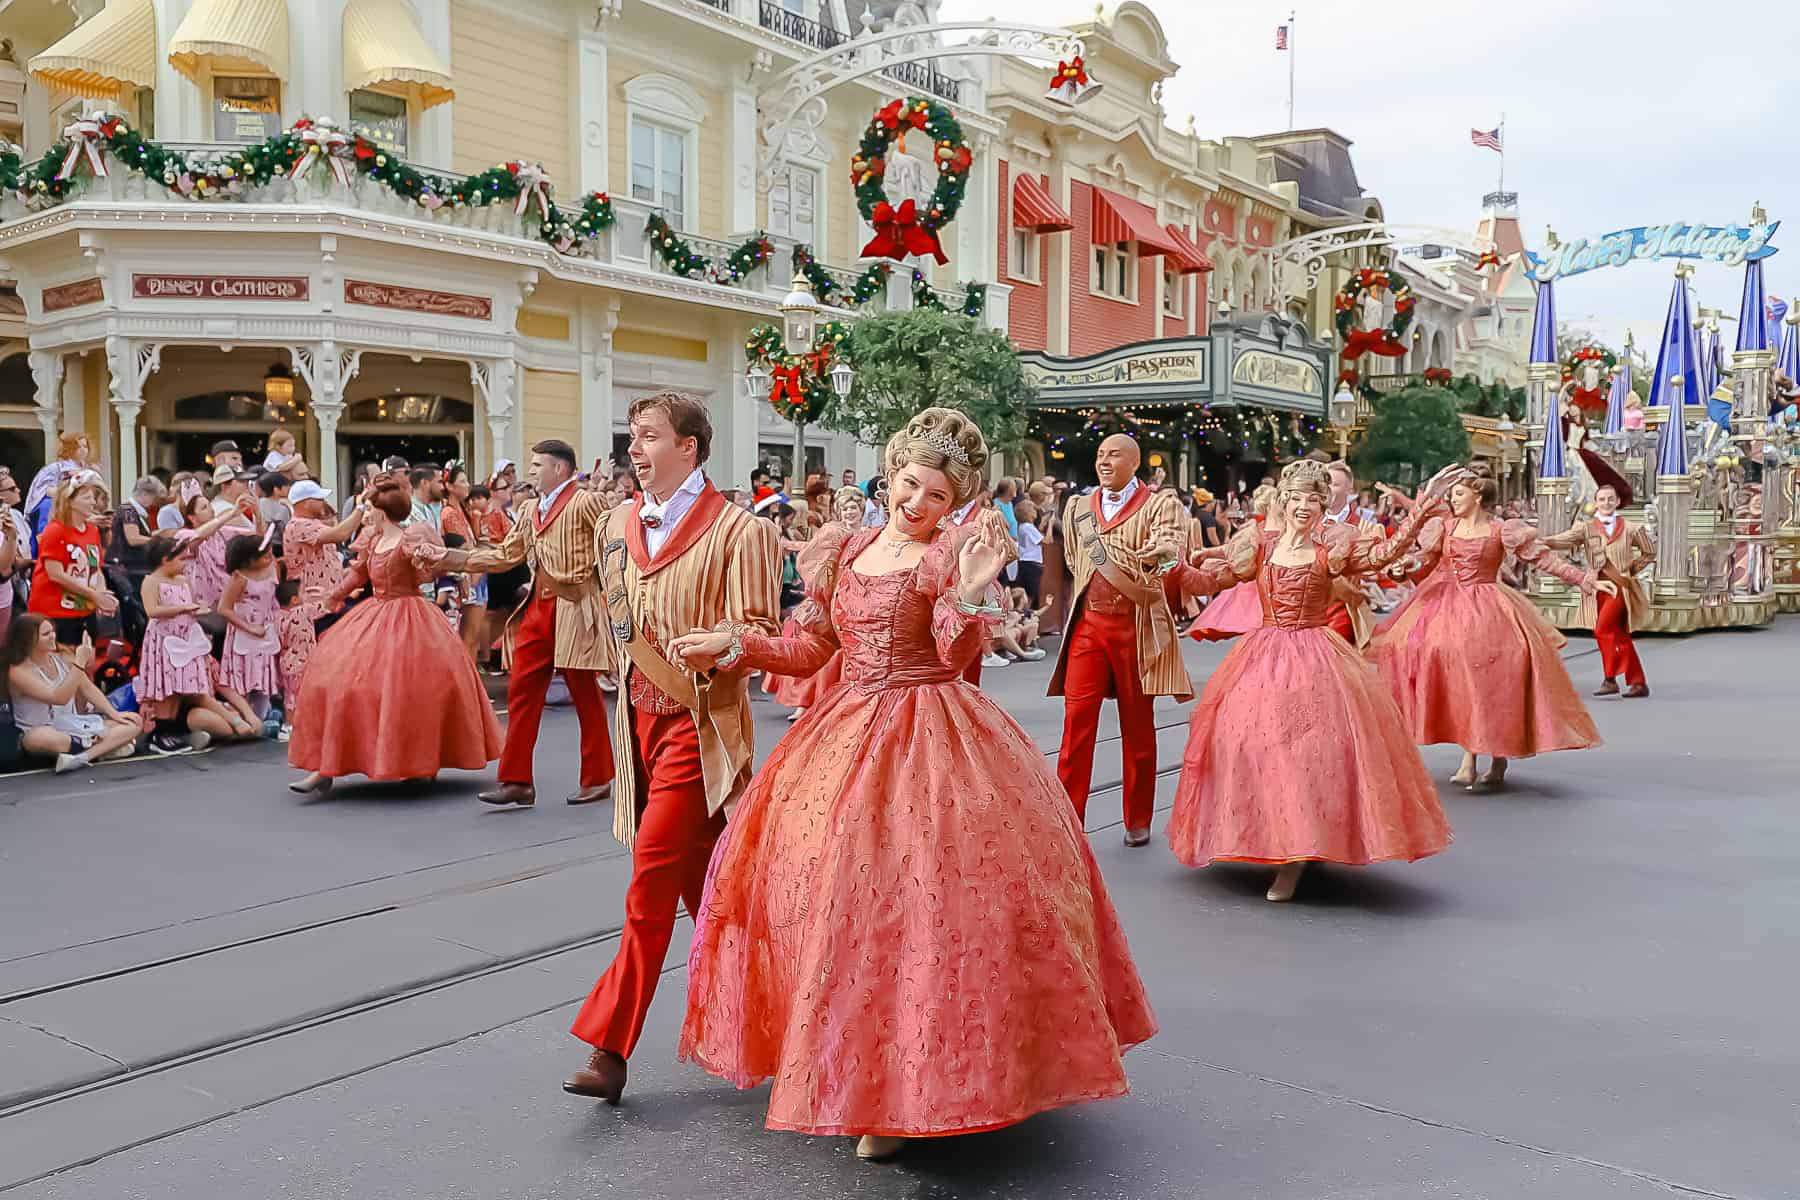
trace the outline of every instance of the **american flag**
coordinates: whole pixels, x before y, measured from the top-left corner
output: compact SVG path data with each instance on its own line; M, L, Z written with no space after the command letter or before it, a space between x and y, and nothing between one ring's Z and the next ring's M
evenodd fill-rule
M1471 130L1471 141L1473 145L1490 149L1502 153L1502 145L1499 127L1489 131Z
M1289 27L1285 23L1277 27L1275 38L1275 48L1279 51L1283 51L1288 49L1288 39Z

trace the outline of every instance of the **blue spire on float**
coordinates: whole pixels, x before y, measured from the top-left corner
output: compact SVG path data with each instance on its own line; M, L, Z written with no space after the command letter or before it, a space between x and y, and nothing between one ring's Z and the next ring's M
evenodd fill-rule
M1657 475L1662 476L1684 476L1688 473L1689 461L1685 431L1685 410L1666 379L1662 380L1663 394L1652 396L1652 402L1668 406L1667 417L1662 426L1657 449ZM1688 381L1684 378L1682 392L1688 390Z
M1699 361L1690 311L1687 277L1690 267L1678 267L1650 386L1649 404L1653 406L1676 402L1697 407L1703 403L1706 393L1700 392L1698 375ZM1679 398L1670 394L1668 382L1674 375L1683 378Z
M1610 435L1622 432L1626 398L1630 395L1632 382L1631 349L1628 345L1618 367L1608 399L1604 428L1603 432Z
M1776 364L1776 370L1783 374L1792 382L1800 382L1800 327L1793 323L1783 323Z
M1708 326L1699 346L1700 354L1698 388L1702 401L1709 399L1719 385L1723 367L1723 353L1717 326Z
M1538 284L1529 362L1533 364L1555 364L1559 362L1556 331L1557 326L1554 291L1551 283L1546 282Z
M1746 261L1736 347L1737 352L1767 351L1774 348L1768 335L1765 319L1767 304L1765 295L1761 260Z

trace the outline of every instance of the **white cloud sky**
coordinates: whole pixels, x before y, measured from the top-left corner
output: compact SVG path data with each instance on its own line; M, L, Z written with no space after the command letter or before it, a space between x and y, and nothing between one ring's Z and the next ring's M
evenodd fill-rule
M1756 200L1784 224L1773 243L1782 250L1763 264L1769 291L1786 297L1800 291L1800 89L1794 82L1792 47L1800 42L1800 6L1725 0L1700 5L1662 0L1513 0L1509 3L1338 0L1297 6L1295 126L1329 126L1352 140L1359 179L1395 223L1473 228L1483 194L1496 187L1499 156L1469 142L1469 130L1506 123L1506 187L1517 192L1527 246L1540 250L1547 224L1564 240L1664 222L1743 223ZM1248 135L1287 128L1288 59L1274 48L1274 31L1293 8L1264 0L1150 0L1181 70L1165 84L1164 106L1175 128L1192 112L1203 136ZM1640 345L1657 343L1672 281L1672 264L1636 264L1591 272L1558 285L1558 308L1565 326L1583 324L1616 346L1629 326ZM942 20L997 18L1058 25L1089 19L1094 5L1065 0L943 0ZM1692 283L1700 304L1737 314L1742 271L1702 264Z

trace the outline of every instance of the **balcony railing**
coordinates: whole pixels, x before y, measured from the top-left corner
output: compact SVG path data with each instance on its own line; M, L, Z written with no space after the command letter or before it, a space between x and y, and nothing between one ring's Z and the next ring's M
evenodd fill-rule
M784 37L800 42L817 50L828 50L849 40L847 36L786 8L777 0L759 0L759 23L761 27Z
M953 104L961 102L961 82L945 75L929 62L905 62L893 64L883 69L883 73L912 89L926 91Z

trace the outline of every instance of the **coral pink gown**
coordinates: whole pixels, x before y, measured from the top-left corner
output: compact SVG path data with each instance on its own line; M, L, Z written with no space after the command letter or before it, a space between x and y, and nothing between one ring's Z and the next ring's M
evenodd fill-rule
M327 630L308 662L293 716L288 758L292 766L334 777L359 774L375 780L430 778L443 769L479 770L499 756L502 742L498 721L469 656L439 608L422 597L419 586L436 576L445 550L436 532L425 526L409 526L395 546L380 551L368 540L329 604L331 608L366 581L373 593Z
M842 653L836 653L817 671L801 677L768 673L764 677L764 691L789 708L810 708L844 680ZM834 567L836 559L852 530L838 523L823 527L797 555L796 565L805 586L810 590L816 587L821 573ZM791 618L783 627L783 636L792 637L799 633L799 628Z
M817 668L841 647L846 681L793 727L749 785L713 857L693 944L681 1055L744 1088L772 1078L767 1126L815 1134L946 1135L1004 1126L1053 1107L1125 1094L1122 1051L1155 1033L1154 1017L1081 825L1042 752L1001 708L959 676L987 637L983 622L956 609L954 539L941 536L912 570L870 578L848 567L879 531L867 529L849 538L825 603L803 607L800 637L744 637L745 665L794 675Z
M1522 521L1492 522L1489 534L1467 539L1450 534L1444 518L1433 518L1420 530L1419 551L1427 576L1415 592L1379 629L1368 650L1401 709L1407 734L1418 744L1453 743L1472 753L1520 758L1550 751L1594 747L1602 740L1560 657L1564 637L1544 620L1526 598L1497 580L1507 552L1574 585L1586 574L1541 544L1533 527Z
M1331 525L1314 534L1314 560L1302 566L1280 566L1272 560L1278 535L1248 530L1233 541L1227 561L1180 570L1182 586L1189 591L1217 590L1236 580L1255 579L1264 615L1263 625L1242 638L1213 673L1195 709L1167 833L1174 854L1186 865L1198 867L1220 860L1274 863L1313 860L1359 865L1388 860L1416 860L1445 849L1452 835L1431 781L1392 698L1374 668L1327 624L1334 578L1376 571L1401 555L1418 528L1414 519L1386 544L1359 541L1357 529Z

